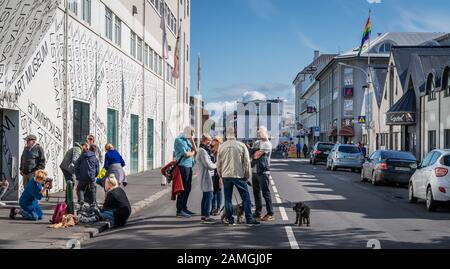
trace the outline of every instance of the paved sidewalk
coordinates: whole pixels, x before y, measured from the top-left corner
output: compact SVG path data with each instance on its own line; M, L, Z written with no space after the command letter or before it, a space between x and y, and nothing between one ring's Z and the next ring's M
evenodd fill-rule
M81 242L101 232L107 228L107 223L98 223L94 225L78 225L74 227L63 229L57 229L49 228L49 221L52 216L54 207L58 201L58 196L60 202L64 201L64 192L52 194L50 199L47 203L44 198L41 206L44 212L44 216L43 220L34 222L22 220L20 216L14 220L9 219L9 213L11 206L18 206L9 203L7 207L0 207L0 248L35 248L65 248L67 243L71 238L75 238ZM161 186L161 175L158 169L151 171L128 176L128 184L125 190L132 206L132 216L154 201L171 191L171 186ZM97 201L102 205L105 195L103 189L97 188ZM74 197L76 203L76 195Z

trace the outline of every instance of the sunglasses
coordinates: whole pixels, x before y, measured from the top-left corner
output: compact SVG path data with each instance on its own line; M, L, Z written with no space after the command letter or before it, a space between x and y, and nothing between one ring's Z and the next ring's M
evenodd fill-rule
M94 139L92 138L88 138L89 141L90 139L90 141Z

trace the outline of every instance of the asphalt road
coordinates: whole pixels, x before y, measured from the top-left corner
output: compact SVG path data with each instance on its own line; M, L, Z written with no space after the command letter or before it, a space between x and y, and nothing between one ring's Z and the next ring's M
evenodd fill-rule
M85 243L81 248L124 249L132 248L193 249L215 249L242 248L247 249L270 248L331 249L366 248L369 240L374 239L379 240L381 248L450 248L450 211L447 206L434 213L427 212L424 203L409 204L407 200L407 188L395 186L373 186L368 183L360 183L360 174L342 170L334 172L326 170L324 165L313 166L304 160L292 160L272 159L272 192L276 220L257 227L249 227L245 225L227 226L218 223L213 225L202 224L198 215L188 219L175 218L175 204L168 195L162 198L133 218L126 227L109 231ZM304 201L311 209L311 227L299 227L294 225L294 214L292 207L295 201ZM200 212L201 193L195 180L189 202L189 209L195 212Z

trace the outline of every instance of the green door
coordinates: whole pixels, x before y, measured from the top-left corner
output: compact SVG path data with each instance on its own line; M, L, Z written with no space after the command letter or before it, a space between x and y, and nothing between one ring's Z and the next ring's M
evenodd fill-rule
M147 170L153 170L153 151L154 125L153 119L148 119L147 124Z
M112 144L117 150L118 148L118 112L115 110L111 109L107 109L107 142Z
M139 117L136 115L131 115L131 119L130 140L130 157L131 167L130 165L131 171L129 171L133 174L138 172L138 163L139 143Z

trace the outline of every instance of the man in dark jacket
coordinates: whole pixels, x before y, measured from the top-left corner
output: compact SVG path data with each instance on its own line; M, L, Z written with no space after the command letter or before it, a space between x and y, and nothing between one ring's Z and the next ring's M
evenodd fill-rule
M68 150L65 154L63 160L60 165L60 169L61 169L63 174L66 181L66 197L65 201L68 206L68 213L73 214L75 206L73 200L73 190L74 182L73 178L75 174L75 164L78 159L81 155L82 151L82 147L79 143L75 143L75 146Z
M40 145L40 144L36 142L37 138L35 135L28 135L24 140L26 141L26 145L23 151L21 157L20 168L20 173L23 177L23 186L25 187L30 179L34 177L34 172L41 169L45 169L46 160L44 150Z
M82 155L78 159L75 164L75 172L76 178L78 182L77 187L77 192L79 192L79 200L80 208L82 207L85 201L85 195L87 195L89 199L88 203L92 206L97 206L96 195L96 187L95 183L96 177L99 172L99 162L94 152L95 149L92 147L84 147Z

